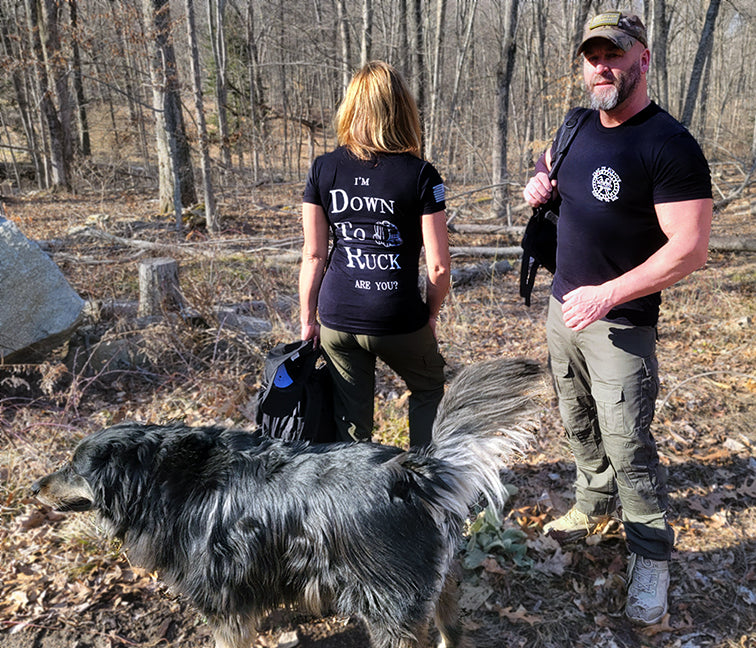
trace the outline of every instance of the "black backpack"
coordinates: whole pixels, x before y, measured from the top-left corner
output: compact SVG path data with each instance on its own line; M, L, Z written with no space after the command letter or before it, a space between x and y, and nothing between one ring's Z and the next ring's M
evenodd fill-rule
M271 350L266 358L262 381L263 385L258 393L256 421L265 434L287 440L305 440L315 443L339 441L333 419L332 381L328 368L322 360L321 349L315 349L312 340L278 344Z
M557 226L561 197L558 196L535 208L526 226L521 245L523 250L519 288L520 296L524 298L526 306L530 306L530 299L538 268L542 266L553 274L556 268ZM555 153L549 177L551 180L555 177L563 159L579 127L591 111L584 108L573 108L567 114L555 137L554 148Z

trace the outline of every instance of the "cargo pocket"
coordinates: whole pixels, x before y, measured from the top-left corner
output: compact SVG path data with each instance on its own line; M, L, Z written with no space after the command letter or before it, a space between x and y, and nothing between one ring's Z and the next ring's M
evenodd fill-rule
M576 398L574 383L574 375L569 363L566 361L555 360L551 357L550 366L554 382L555 391L560 399L569 398Z
M568 361L555 360L551 358L551 368L559 404L559 409L563 425L568 436L582 440L588 438L592 435L594 426L592 422L595 415L595 410L591 396L587 393L578 379L573 368Z
M594 381L592 385L592 392L596 405L597 414L600 426L604 434L609 433L620 437L625 436L624 415L624 403L625 399L622 385L606 383L598 381Z

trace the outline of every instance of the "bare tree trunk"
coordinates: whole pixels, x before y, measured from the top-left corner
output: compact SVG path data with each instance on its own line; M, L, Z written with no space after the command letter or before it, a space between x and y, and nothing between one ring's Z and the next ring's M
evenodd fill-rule
M43 20L38 14L36 0L26 0L27 15L34 54L37 83L39 90L40 113L47 128L47 133L49 140L51 183L53 188L71 190L69 158L66 154L66 138L63 124L52 100L48 80L48 71L45 64L46 58L41 39L39 34L45 31Z
M125 63L124 72L125 91L131 123L136 125L138 130L141 156L144 162L145 168L149 168L150 162L146 127L143 108L144 101L141 88L144 84L134 81L143 77L145 71L142 63L145 58L144 53L147 49L144 33L144 21L139 21L134 27L139 35L138 41L144 51L134 52L133 48L127 46L124 31L124 23L123 4L121 0L110 0L110 15L117 34L118 55L122 57Z
M456 61L455 72L451 95L448 102L448 106L449 116L444 148L448 153L450 150L450 141L453 124L456 118L457 106L462 75L466 65L466 59L472 40L473 28L478 2L478 0L471 0L464 9L467 11L462 41L462 45L459 49Z
M43 43L48 71L51 75L60 123L64 158L67 170L65 175L70 176L70 170L73 159L72 106L68 84L68 78L69 72L65 54L62 49L60 35L60 20L61 4L56 0L43 0L43 5L45 10L44 23L46 30L46 39Z
M199 54L197 41L193 0L185 0L185 7L187 15L187 30L190 52L195 108L199 138L205 207L205 214L207 229L213 233L218 233L219 225L217 218L215 199L211 178L211 166L206 123L203 102L203 98Z
M79 147L81 154L87 157L91 156L91 147L85 95L83 85L83 80L79 47L78 12L78 0L68 0L70 17L71 28L73 35L71 40L73 81L76 98L79 141Z
M442 48L444 36L444 22L446 7L446 0L436 0L435 34L433 54L433 62L430 93L430 103L426 123L426 149L428 157L433 159L435 155L435 146L437 117L438 107L440 102L442 63Z
M225 10L226 0L208 0L208 21L214 61L215 65L215 87L219 133L221 150L221 159L225 168L230 170L232 163L229 142L227 111L227 54L225 40Z
M713 39L714 28L720 5L722 0L710 0L692 69L681 120L686 127L691 124L700 87L705 63L707 59L711 54Z
M707 56L704 68L702 82L700 88L700 97L699 108L696 121L698 133L704 133L706 126L707 112L709 104L710 86L710 77L712 65L712 58L710 50L709 56Z
M254 31L255 19L253 0L249 0L247 7L248 75L251 128L252 140L252 154L253 178L255 182L259 182L259 164L263 125L261 111L264 102L258 62L258 54Z
M352 75L351 67L350 54L351 47L345 0L337 0L336 3L339 34L341 49L342 92L342 94L345 94Z
M568 38L569 58L572 58L575 54L579 45L587 19L593 5L593 0L587 0L584 2L569 2L571 7L564 6L564 17L571 16L571 38ZM568 91L565 96L566 102L559 116L559 120L574 104L577 96L581 87L579 83L576 83L576 77L574 74L569 77L569 86Z
M10 72L10 76L13 87L19 114L31 160L34 166L37 181L39 187L44 179L44 172L37 147L37 135L27 97L27 93L21 71L18 67L13 67ZM3 8L0 4L0 38L2 42L4 55L10 60L15 58L23 59L23 50L22 39L16 33L12 38L9 32L9 25L14 24L18 27L18 7L14 11L14 17L4 15Z
M502 44L497 71L497 84L495 110L495 121L492 168L492 184L497 186L492 191L494 216L501 218L505 216L507 211L506 185L508 178L507 158L508 114L510 87L514 69L516 50L515 38L518 16L519 0L507 0L505 10L503 14L505 31L502 38Z
M291 166L291 161L289 153L289 107L288 84L285 55L286 50L285 35L285 27L286 11L284 5L286 0L279 0L279 14L278 18L279 26L279 47L281 54L281 61L278 67L281 96L281 109L283 150L281 155L282 171L285 177L289 177Z
M164 212L174 211L177 231L182 229L181 214L182 206L194 204L196 199L190 153L185 131L179 93L179 86L173 45L170 35L170 16L168 0L143 0L147 31L152 33L153 57L151 73L156 121L156 132L160 172L159 179L159 211Z
M670 24L666 14L666 0L653 0L653 39L651 45L653 60L652 74L658 103L669 111L669 86L667 62L668 37Z
M372 52L373 7L372 0L363 0L362 13L362 27L361 50L361 66L363 66L371 60Z
M397 27L399 31L398 38L398 50L400 54L397 60L397 66L405 78L409 78L411 70L411 60L409 56L408 13L407 0L398 0L397 14L399 17Z
M420 113L421 121L426 120L426 91L427 79L424 50L424 32L423 23L422 0L408 0L408 14L410 29L411 70L410 77L411 88Z

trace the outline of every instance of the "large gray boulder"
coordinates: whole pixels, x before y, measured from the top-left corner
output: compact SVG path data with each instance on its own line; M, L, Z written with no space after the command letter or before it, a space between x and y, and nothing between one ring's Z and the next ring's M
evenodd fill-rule
M65 342L80 322L84 302L69 284L57 266L39 246L25 237L13 223L0 216L0 362L7 363L39 361L51 350Z

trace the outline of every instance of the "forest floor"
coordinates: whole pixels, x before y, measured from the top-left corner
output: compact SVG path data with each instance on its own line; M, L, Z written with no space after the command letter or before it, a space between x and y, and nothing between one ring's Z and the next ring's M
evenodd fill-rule
M5 200L5 214L31 239L43 241L79 295L98 304L68 346L42 364L4 367L0 375L0 644L6 648L211 647L207 624L182 598L136 565L98 530L94 515L56 513L41 506L29 495L29 484L62 462L84 434L127 418L163 424L171 420L253 427L255 395L265 353L273 344L298 337L297 264L283 260L282 253L300 247L299 184L289 184L221 194L223 233L210 239L200 226L177 236L170 218L154 215L154 204L138 191L68 195L29 194ZM678 537L671 570L670 613L659 625L640 630L623 618L626 549L619 521L585 542L562 549L541 534L542 525L571 506L573 471L550 386L544 385L535 446L511 468L509 479L518 490L508 503L500 528L489 528L489 538L507 537L509 550L492 552L477 568L466 571L461 594L465 628L477 647L571 648L575 647L756 648L756 254L712 252L707 266L665 293L659 330L660 393L654 427L662 463L668 468L672 523ZM454 286L440 318L439 339L450 373L469 363L496 356L527 357L547 363L544 322L549 278L540 275L531 308L525 308L517 293L517 260L513 271ZM336 618L316 619L281 608L265 619L256 647L365 648L368 642L358 620ZM178 259L184 299L199 317L137 325L132 304L138 297L138 262L153 255ZM406 443L406 394L402 383L385 367L378 368L376 441ZM752 191L716 216L714 234L755 238L756 192ZM241 305L272 322L272 333L253 340L219 322L211 305ZM501 237L452 235L453 245L517 245ZM458 211L455 222L484 220L484 203ZM474 259L454 259L456 266L481 262Z

